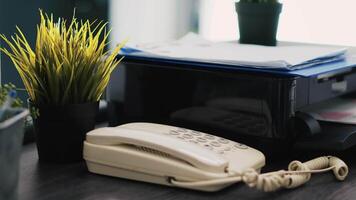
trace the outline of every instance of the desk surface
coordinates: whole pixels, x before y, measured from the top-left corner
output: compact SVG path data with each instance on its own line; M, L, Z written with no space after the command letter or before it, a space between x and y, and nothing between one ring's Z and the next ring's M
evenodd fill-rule
M182 199L187 200L192 199L212 199L216 200L221 199L284 199L288 200L299 199L356 199L356 167L352 154L344 158L350 168L350 173L345 182L337 182L334 178L331 173L314 175L312 176L312 180L302 187L292 190L287 190L271 193L264 193L248 187L242 184L237 184L216 193L207 193L151 184L92 174L87 171L84 162L69 164L50 164L38 163L37 151L34 144L24 145L21 161L21 166L19 190L20 200L50 200L54 199L67 200L79 200L83 199L90 200L98 199L102 200L125 199L133 200L140 199ZM280 161L267 165L268 170L276 170L287 165L288 161Z

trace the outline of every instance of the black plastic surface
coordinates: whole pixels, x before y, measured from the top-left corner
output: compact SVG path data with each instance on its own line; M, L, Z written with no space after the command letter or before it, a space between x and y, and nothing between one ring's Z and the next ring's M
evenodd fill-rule
M266 130L259 135L254 132L253 136L272 138L287 138L291 136L288 131L292 125L291 117L295 114L293 113L294 105L294 92L292 86L295 82L295 78L287 77L273 76L265 74L247 73L233 73L230 71L214 71L198 69L185 68L178 66L168 66L150 65L142 63L126 63L126 81L125 96L123 104L124 110L122 117L130 121L148 121L162 123L172 123L171 116L176 112L193 107L213 107L227 112L238 113L252 113L255 115L268 120L260 129ZM235 134L246 134L253 133L247 130L243 131L240 128L235 130ZM246 118L240 120L249 120L250 116ZM247 129L252 129L253 124Z
M317 134L310 137L299 138L296 142L295 147L299 149L308 150L314 150L318 151L321 150L340 151L345 150L353 146L355 146L356 142L356 125L351 125L343 124L328 122L319 122L321 126L321 134Z
M221 133L222 137L238 138L247 137L288 143L292 141L297 142L296 147L307 148L330 149L339 150L354 146L356 142L353 138L356 130L353 126L329 124L323 125L319 134L317 123L307 125L305 131L298 129L295 114L300 110L328 99L348 94L356 90L356 72L352 70L345 72L336 72L309 78L282 76L278 74L209 68L202 68L188 65L136 60L128 58L124 63L126 71L124 100L120 104L120 112L117 123L143 121L202 128L207 127L217 133ZM112 127L117 124L111 123ZM310 134L299 134L309 132Z
M321 128L319 122L312 116L307 113L301 112L297 112L295 117L294 120L295 121L294 128L297 134L302 137L307 137L312 136L317 134L321 134Z

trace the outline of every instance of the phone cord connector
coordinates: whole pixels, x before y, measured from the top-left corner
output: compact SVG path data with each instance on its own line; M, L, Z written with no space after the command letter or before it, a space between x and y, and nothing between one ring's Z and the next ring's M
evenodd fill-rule
M281 188L294 188L304 184L310 180L311 174L316 173L320 173L332 170L337 180L342 181L345 179L348 174L348 166L340 159L336 157L330 156L324 156L303 163L299 161L292 161L289 165L287 170L283 170L272 172L260 174L254 169L247 170L242 173L230 172L228 177L216 179L199 181L190 181L188 182L176 180L173 177L169 182L174 185L183 187L204 186L211 186L225 184L231 184L239 182L245 182L248 186L257 188L266 192L276 191Z

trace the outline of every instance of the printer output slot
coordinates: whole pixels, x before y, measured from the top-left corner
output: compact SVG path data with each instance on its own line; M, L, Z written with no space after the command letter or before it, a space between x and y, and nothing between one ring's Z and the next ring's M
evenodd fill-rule
M313 78L305 79L309 82L305 85L308 85L308 93L309 95L304 103L298 102L297 107L301 108L300 104L301 105L305 104L305 103L310 105L316 103L353 92L356 91L356 70L352 68L348 68L341 71L327 73L321 74ZM301 86L299 89L304 91L306 86L296 83ZM306 93L303 91L299 91L298 95ZM298 82L302 82L302 80Z
M318 75L317 78L317 82L320 83L331 81L339 82L344 81L346 76L351 74L355 73L356 70L353 68L348 68L350 69L346 69L341 71L327 73Z

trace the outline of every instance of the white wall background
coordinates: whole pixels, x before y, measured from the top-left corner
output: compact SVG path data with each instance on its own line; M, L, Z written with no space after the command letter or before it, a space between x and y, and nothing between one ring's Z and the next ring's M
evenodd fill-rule
M283 8L280 18L279 28L277 36L279 40L306 42L314 43L335 44L356 46L356 28L355 24L356 14L356 0L282 0ZM238 39L238 33L237 18L234 7L234 0L202 0L200 10L200 34L209 39L218 40L234 40Z
M145 43L167 41L176 39L184 35L192 29L192 16L194 13L194 2L197 0L110 0L110 8L109 12L110 26L112 29L110 46L113 47L127 38L129 39L129 44ZM113 73L108 88L107 98L114 100L122 100L125 86L125 68L119 67Z
M192 11L192 2L195 0L110 0L110 9L109 13L112 32L111 36L112 36L113 45L129 37L129 43L141 43L162 41L175 39L183 35L190 30L191 17Z
M349 45L356 46L356 28L354 20L356 17L356 0L339 0L335 1L331 0L284 0L284 10L281 19L279 37L284 40L288 40L310 42L332 44Z
M234 0L200 0L199 19L199 33L204 37L211 40L236 40L238 36L238 25L237 16L235 11Z

